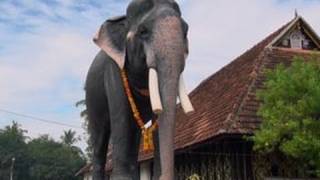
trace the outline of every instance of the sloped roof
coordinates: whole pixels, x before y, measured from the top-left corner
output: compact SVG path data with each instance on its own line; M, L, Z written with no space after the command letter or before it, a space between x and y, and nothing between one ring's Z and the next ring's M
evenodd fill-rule
M175 150L181 150L190 146L201 143L212 138L220 135L233 134L251 134L258 126L261 121L256 114L260 102L255 98L255 92L257 88L261 87L264 79L262 71L266 67L274 67L277 63L289 61L296 55L310 55L310 51L302 50L296 50L274 47L271 45L275 40L279 39L299 21L305 21L299 16L294 19L270 35L262 41L211 76L205 80L194 90L190 94L190 98L195 108L195 113L189 116L186 116L180 106L178 106L176 123L175 146ZM146 160L152 157L152 154L148 154L140 153L140 160Z
M283 48L274 48L266 49L261 58L261 63L260 67L254 75L254 78L249 87L241 105L238 110L238 112L235 117L233 127L229 131L230 133L247 134L252 134L254 130L256 130L260 123L261 123L261 119L257 115L257 111L259 107L259 102L256 97L256 93L257 89L261 89L263 87L263 83L265 79L264 73L263 72L267 69L274 69L277 65L281 63L287 65L291 64L294 57L303 57L307 62L310 57L317 58L320 60L320 51L312 51L295 49Z

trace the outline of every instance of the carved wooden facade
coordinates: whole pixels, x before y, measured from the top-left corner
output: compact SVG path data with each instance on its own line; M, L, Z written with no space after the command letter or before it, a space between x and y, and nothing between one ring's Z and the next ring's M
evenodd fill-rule
M187 151L176 156L176 180L185 180L189 177L193 175L197 175L201 180L224 180L228 179L249 180L253 179L253 172L251 163L252 154L251 149L251 145L242 140L235 140L231 140L211 143L198 149L194 150Z

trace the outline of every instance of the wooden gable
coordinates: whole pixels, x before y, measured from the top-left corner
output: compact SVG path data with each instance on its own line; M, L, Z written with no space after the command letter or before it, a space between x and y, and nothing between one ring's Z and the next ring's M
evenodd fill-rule
M313 29L311 27L301 16L297 16L287 28L270 44L273 47L289 48L294 49L310 50L314 50L319 51L320 49L320 39Z

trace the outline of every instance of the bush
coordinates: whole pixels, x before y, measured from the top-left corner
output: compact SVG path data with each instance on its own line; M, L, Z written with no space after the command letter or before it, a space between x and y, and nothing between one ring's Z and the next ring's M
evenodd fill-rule
M263 121L260 128L253 137L254 145L254 149L264 152L268 152L279 151L287 155L300 160L316 170L316 174L320 177L320 66L314 57L307 62L301 58L295 58L291 66L287 67L280 65L274 70L270 70L266 74L267 79L265 83L265 88L257 92L258 99L262 101L258 114L262 117Z

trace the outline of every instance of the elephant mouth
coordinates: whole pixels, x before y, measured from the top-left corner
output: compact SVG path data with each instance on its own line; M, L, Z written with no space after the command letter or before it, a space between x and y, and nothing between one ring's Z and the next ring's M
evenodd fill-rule
M160 95L159 86L158 75L156 70L152 68L150 68L149 71L149 89L151 105L152 109L154 113L159 115L160 114L163 112L163 108L161 99ZM185 114L190 114L195 111L194 110L194 109L187 93L185 86L185 85L182 74L181 76L180 74L178 89L178 97L179 97L182 108L183 109Z

